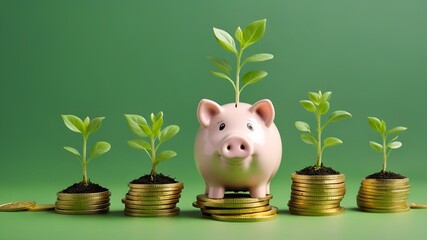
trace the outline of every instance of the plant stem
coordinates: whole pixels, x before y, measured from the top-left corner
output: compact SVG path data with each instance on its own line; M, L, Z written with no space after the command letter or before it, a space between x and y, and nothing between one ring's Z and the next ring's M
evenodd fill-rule
M152 181L154 177L157 173L156 172L156 162L155 164L156 158L156 154L155 141L154 137L155 136L151 137L151 158L152 164L151 175L151 179Z
M318 142L317 149L317 160L315 168L318 169L321 167L322 163L322 154L321 137L321 130L322 132L321 125L321 114L316 111L317 129L318 138L317 141Z
M387 138L386 140L387 137L384 135L382 136L383 142L383 167L382 172L386 172L387 162L387 149L386 142Z
M87 147L87 137L83 136L83 150L82 163L83 177L83 181L82 181L85 186L88 186L89 182L87 172L87 161L86 157Z
M236 94L235 102L235 106L236 108L240 100L240 79L241 61L241 57L243 52L243 48L242 50L241 48L237 56L236 73L235 90L235 96Z

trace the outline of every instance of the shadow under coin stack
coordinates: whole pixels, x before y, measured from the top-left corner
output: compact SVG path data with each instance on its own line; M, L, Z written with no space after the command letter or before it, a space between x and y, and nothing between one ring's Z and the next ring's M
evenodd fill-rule
M326 216L340 214L345 210L340 205L341 200L343 199L346 191L345 184L345 177L343 174L331 175L302 175L293 173L292 176L292 188L290 201L288 203L290 213L296 215L319 216Z
M178 183L164 184L129 184L130 189L122 201L125 205L124 215L138 217L149 217L172 216L179 215L180 209L176 205L179 201L183 187L184 189L183 183L179 182Z
M410 209L406 201L408 197L410 189L409 181L408 177L403 179L363 179L358 193L357 200L358 207L363 211L369 212L386 213L402 212L407 211Z
M93 193L62 193L60 192L56 195L58 196L57 200L55 204L55 211L61 214L84 215L95 214L108 213L110 204L110 196L111 194L108 190L103 192Z
M272 200L272 194L262 198L251 198L249 194L225 194L223 199L216 199L210 198L205 194L197 195L197 201L193 203L193 206L200 209L203 215L209 216L213 219L221 221L251 222L275 219L278 210L276 207L269 205L270 198Z

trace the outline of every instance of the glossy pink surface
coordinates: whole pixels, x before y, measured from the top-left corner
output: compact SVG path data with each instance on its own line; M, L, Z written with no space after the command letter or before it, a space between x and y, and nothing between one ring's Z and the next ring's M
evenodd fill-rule
M236 108L234 103L221 106L214 101L203 99L199 104L197 113L199 122L201 126L196 137L195 146L195 158L197 167L206 182L206 192L210 198L223 198L225 191L249 191L252 197L264 197L271 192L269 185L280 165L282 154L282 145L280 135L273 121L275 114L274 107L270 100L266 99L259 101L253 105L245 103L239 103Z

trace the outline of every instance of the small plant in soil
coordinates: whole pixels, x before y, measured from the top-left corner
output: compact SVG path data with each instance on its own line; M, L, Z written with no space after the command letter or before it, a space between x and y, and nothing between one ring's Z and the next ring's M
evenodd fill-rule
M403 144L399 141L395 141L400 137L397 135L407 130L407 128L402 126L398 126L387 130L387 126L384 120L381 120L375 117L368 117L368 121L369 125L372 129L380 134L381 138L381 143L373 141L369 141L370 146L375 150L382 153L383 162L381 171L373 174L366 178L372 178L399 179L404 178L402 175L388 171L387 170L387 160L392 150L400 148Z
M253 62L261 62L269 60L273 58L273 55L268 53L261 53L250 56L243 59L242 58L244 52L248 47L257 42L263 37L266 27L266 19L262 19L251 23L242 30L239 26L235 32L235 37L240 46L237 48L234 38L227 32L221 29L213 28L214 36L222 48L233 54L236 60L235 71L231 74L232 67L227 60L214 57L207 57L220 71L210 71L215 76L224 79L230 82L233 87L235 94L235 101L236 107L240 100L240 93L248 86L254 84L266 77L268 73L266 71L258 70L246 72L241 79L240 77L242 69L245 64ZM240 88L240 79L244 85Z
M163 112L159 112L156 116L152 112L150 118L151 120L151 125L147 122L145 118L139 115L125 114L126 121L131 131L139 137L147 139L148 141L141 139L129 140L128 143L130 147L145 152L151 161L151 173L143 176L139 179L134 180L133 183L166 183L175 182L174 179L157 172L157 167L159 163L172 158L178 154L175 151L169 150L158 152L160 146L166 141L174 137L180 130L179 126L175 125L170 125L162 129L163 123Z
M91 160L104 154L110 150L111 146L108 142L102 141L96 142L92 147L88 157L87 154L87 144L89 136L99 130L104 119L104 117L97 117L91 120L88 116L83 120L76 116L72 115L62 115L62 118L67 128L76 133L80 133L83 139L82 154L76 149L72 147L66 146L63 148L67 151L75 155L80 162L82 167L83 178L81 182L73 185L65 192L84 192L86 187L91 192L98 191L95 189L105 189L98 185L91 183L87 173L87 165Z
M308 92L309 100L301 100L300 103L305 110L314 114L316 122L316 135L313 133L309 124L302 121L296 121L295 126L299 131L303 132L300 136L301 140L305 143L312 145L317 150L317 159L315 165L304 169L296 173L302 173L310 175L339 174L334 169L323 167L322 158L323 153L326 148L344 143L339 138L333 137L328 137L323 140L323 132L326 126L327 126L331 123L353 117L349 112L340 110L332 112L324 124L322 121L322 116L329 112L330 106L329 100L330 100L332 92L328 92L322 93L320 90L318 93L314 92Z

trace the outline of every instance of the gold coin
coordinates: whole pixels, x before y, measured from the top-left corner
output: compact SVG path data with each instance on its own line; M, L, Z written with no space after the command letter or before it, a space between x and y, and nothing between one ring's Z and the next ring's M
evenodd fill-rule
M45 211L54 210L55 208L55 204L35 204L37 205L28 208L28 211Z
M170 189L170 188L178 190L179 189L183 189L184 187L182 182L177 182L179 183L161 184L135 184L129 183L128 186L132 189Z
M296 179L301 180L301 179L314 180L335 180L339 179L341 180L345 180L345 176L344 174L326 175L302 175L294 173L292 173L291 177L292 179Z
M178 199L182 196L179 194L175 195L157 196L150 196L148 197L144 196L145 197L138 196L134 196L126 194L126 199L130 200L141 201L147 201L164 200L174 199Z
M409 193L409 189L405 189L401 190L401 189L396 190L392 189L381 189L383 190L376 189L372 189L362 188L359 190L367 193L380 194L396 194L400 193L404 194L405 193Z
M347 189L345 187L337 188L310 188L294 186L291 186L291 190L296 191L304 192L321 193L334 193L344 191Z
M204 208L205 207L222 208L251 208L265 206L269 204L269 201L260 201L262 202L248 203L225 203L207 202L203 203Z
M411 208L407 207L406 208L390 209L381 209L371 208L359 207L359 209L366 212L379 213L392 213L405 212L409 210Z
M392 180L384 179L386 180L370 179L366 179L368 180L363 180L361 183L362 186L373 187L401 187L408 186L409 181L407 180L403 181L401 178L402 181Z
M295 204L310 205L327 205L336 204L340 204L340 203L342 199L328 200L308 200L306 199L304 200L292 198L288 201L291 203Z
M57 194L58 198L67 199L87 199L96 198L107 197L111 196L111 193L108 191L102 191L104 192L88 193L68 193L58 192Z
M397 209L406 208L407 206L407 204L405 203L395 203L391 204L375 203L369 203L361 201L358 200L357 203L358 206L364 208L381 209Z
M171 204L175 204L179 202L179 199L160 200L150 201L137 201L125 199L122 199L122 203L126 204L137 205L160 205Z
M154 191L141 192L129 190L128 193L128 195L140 197L148 197L161 196L176 195L181 193L182 192L181 190L167 191L158 191L152 192Z
M80 211L91 210L95 210L107 208L110 206L110 203L105 203L107 204L91 205L84 205L76 206L62 205L56 204L55 207L56 209L67 210L75 210Z
M265 212L255 213L244 214L232 215L223 215L215 214L211 215L212 219L223 221L245 222L262 221L275 219L278 210L277 208L273 206L271 210Z
M163 192L178 191L182 191L182 188L155 188L151 189L147 188L130 188L129 192L130 191L140 193L150 193Z
M33 207L37 204L33 201L22 201L20 202L13 202L2 204L0 206L0 212L8 212L19 211L28 210L28 208Z
M193 207L198 208L202 208L202 204L201 206L199 202L193 202L192 205Z
M295 194L292 191L291 195L291 199L305 200L314 201L326 201L335 200L339 200L343 199L344 195L332 196L303 196Z
M61 214L78 215L84 215L101 214L108 213L109 211L109 207L103 209L89 210L64 210L55 208L55 212Z
M107 199L91 200L62 200L58 199L56 202L56 204L63 205L73 206L90 205L95 205L109 203L110 201L110 199L108 197Z
M236 215L252 213L256 213L268 211L272 209L273 208L269 205L265 206L252 208L234 209L230 209L210 208L204 208L203 207L202 212L207 214L226 215Z
M319 189L336 189L345 188L345 183L331 184L309 184L303 183L293 182L291 186L292 187L304 188L316 190Z
M294 183L301 184L320 185L338 184L345 184L345 181L339 179L333 180L314 180L296 179L292 179L293 184Z
M340 207L341 208L331 209L327 209L319 211L308 210L293 208L289 208L290 213L296 215L315 216L330 216L340 214L344 212L344 208Z
M129 213L146 214L161 214L170 213L179 212L180 210L180 208L176 207L175 208L165 209L139 209L125 208L124 212L125 211Z
M158 205L139 205L125 204L125 206L127 209L144 210L148 210L152 209L153 210L168 209L175 208L176 206L176 204L172 204Z
M358 195L359 198L374 200L381 201L388 201L386 200L394 201L398 201L405 200L409 197L407 195L402 196L384 195L371 195L360 193Z
M411 203L409 204L410 208L415 209L422 209L427 208L427 203Z
M196 197L198 201L209 202L221 204L222 203L227 204L231 204L235 203L238 204L253 203L265 201L272 199L272 195L268 195L264 197L258 198L253 198L249 196L251 195L245 194L226 194L225 193L224 198L220 199L209 198L206 194L201 194Z
M128 216L137 217L164 217L175 216L179 215L180 211L173 212L169 213L154 213L156 214L150 213L139 213L124 211L124 215Z
M303 209L330 209L339 208L340 206L340 204L328 204L322 205L304 204L297 204L292 202L288 202L288 207Z
M292 193L294 195L300 196L315 197L332 197L341 196L345 195L346 192L345 189L343 190L341 190L333 192L309 192L297 191L293 190Z
M360 189L377 190L410 190L410 185L392 186L373 185L372 185L361 185Z

